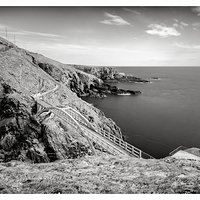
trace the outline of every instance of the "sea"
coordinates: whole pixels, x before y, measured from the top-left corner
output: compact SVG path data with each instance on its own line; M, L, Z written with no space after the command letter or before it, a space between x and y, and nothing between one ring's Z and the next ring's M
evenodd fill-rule
M120 88L132 90L140 90L142 94L135 96L114 96L110 95L106 98L101 99L85 97L83 99L92 104L104 112L106 117L112 118L121 129L126 141L145 152L156 158L162 158L168 156L171 151L180 146L189 147L187 148L194 147L200 148L200 67L122 67L118 67L117 70L121 72L145 79L150 80L150 83L134 83L130 82L124 83L120 83L114 84Z

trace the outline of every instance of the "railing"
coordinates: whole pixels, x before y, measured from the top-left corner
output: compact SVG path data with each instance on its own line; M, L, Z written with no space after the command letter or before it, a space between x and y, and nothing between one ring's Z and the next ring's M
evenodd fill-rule
M141 150L140 150L136 148L124 141L110 133L105 131L97 132L93 130L90 127L90 129L93 133L94 134L98 134L99 135L104 136L105 139L107 139L116 145L118 147L117 148L110 147L111 148L116 152L120 152L120 150L118 149L120 147L127 153L125 154L129 153L128 154L138 158L141 158L142 153ZM57 108L53 107L55 108L51 108L52 111L61 118L69 123L73 126L77 128L79 125L79 124L87 128L88 130L88 124L86 123L80 122L76 122L77 117L78 118L81 119L75 114L77 113L72 113L72 112L69 114L65 113L61 108ZM97 142L97 138L93 134L93 139ZM101 144L103 144L103 141L101 141ZM74 115L72 117L71 113ZM106 146L106 144L103 145ZM99 141L98 142L99 144Z
M72 117L80 123L83 124L89 128L95 131L96 131L95 127L90 123L86 117L85 117L80 113L76 110L70 107L65 108L62 110L65 110L63 111L69 113Z
M184 146L180 146L178 147L168 154L171 156L177 152L181 150L185 150L188 149L188 148Z
M131 155L135 157L140 158L152 159L154 158L150 155L133 146L125 141L114 135L110 133L103 130L99 133L111 141L115 144L120 147Z
M70 115L82 125L85 126L95 132L99 134L107 139L111 141L116 145L124 150L129 154L135 157L140 158L144 158L149 159L149 158L153 159L154 158L150 155L131 145L120 138L112 134L111 133L104 130L99 131L97 132L94 128L87 120L84 116L84 121L81 120L81 118L83 119L83 117L82 116L80 119L81 114L77 114L77 113L78 112L73 109L68 108L67 110L66 108L66 112L70 112Z
M81 125L87 128L88 130L93 131L93 135L89 135L95 140L99 140L99 138L94 139L94 134L97 134L102 136L113 143L113 150L120 152L122 152L123 149L123 153L126 152L126 154L139 158L144 158L148 159L148 158L152 159L154 158L150 155L131 145L120 138L104 130L97 131L93 125L80 113L74 109L70 107L64 108L53 107L52 105L45 101L39 99L39 98L40 97L44 95L54 91L58 89L60 85L58 86L57 86L53 89L44 93L39 95L39 96L38 98L36 94L35 96L37 99L38 103L44 107L51 109L54 113L64 120L68 122L72 125L80 129L81 130L80 124ZM101 141L97 141L99 142L104 146L106 146L106 143L105 145L102 139ZM108 150L110 146L107 145ZM53 83L56 83L55 79ZM32 96L34 97L34 95L30 95ZM53 79L52 76L51 79ZM30 93L29 90L28 93ZM30 62L28 59L27 60Z

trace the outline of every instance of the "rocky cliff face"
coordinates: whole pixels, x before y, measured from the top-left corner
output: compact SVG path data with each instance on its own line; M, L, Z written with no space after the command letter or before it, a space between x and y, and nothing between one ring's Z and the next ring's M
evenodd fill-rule
M94 126L98 129L103 129L122 138L120 128L110 119L106 118L101 111L77 97L77 93L83 94L91 84L102 82L96 77L85 73L68 66L55 61L38 54L35 54L19 48L0 37L0 68L1 72L0 77L0 104L1 108L0 112L0 157L1 161L9 161L14 159L35 162L50 162L58 159L71 158L75 158L91 154L91 147L87 139L81 135L79 131L55 116L50 112L44 112L36 118L36 114L42 109L33 100L30 95L41 93L51 90L56 87L55 80L61 83L60 89L44 96L45 101L54 106L62 107L71 106L76 109L85 116L88 120L92 120Z
M52 60L44 57L41 55L29 52L28 54L32 59L33 63L37 65L56 80L57 81L63 84L67 87L73 92L74 92L79 96L84 96L92 94L92 92L91 88L96 86L100 86L103 82L101 79L95 76L84 72L74 68L67 65L62 64Z
M94 75L100 79L105 80L103 81L107 80L111 80L116 78L115 77L118 73L119 72L115 69L111 67L93 67L85 66L73 65L74 68L75 66L75 68L90 74Z
M0 161L6 162L11 160L15 160L28 161L36 163L45 162L49 162L54 161L58 159L73 158L84 156L86 154L91 154L90 148L85 138L82 137L79 133L75 132L69 127L60 120L55 117L49 117L50 113L44 115L36 118L37 108L37 103L30 99L30 101L25 104L20 103L19 99L17 99L15 91L6 84L2 84L3 86L1 91L0 112Z
M126 82L145 82L143 83L150 82L141 78L136 77L132 75L128 75L124 73L119 72L118 70L112 67L96 67L80 65L73 65L73 67L80 70L93 75L104 81L105 83L109 83Z
M107 94L118 95L118 94L129 93L133 95L140 94L140 91L135 91L120 89L105 82L118 80L117 76L118 72L111 67L97 68L84 67L76 65L71 66L69 65L62 65L54 61L52 64L52 60L45 58L37 54L30 53L27 55L31 56L33 62L37 65L56 80L69 88L79 96L102 97L106 97ZM129 81L126 76L127 81Z

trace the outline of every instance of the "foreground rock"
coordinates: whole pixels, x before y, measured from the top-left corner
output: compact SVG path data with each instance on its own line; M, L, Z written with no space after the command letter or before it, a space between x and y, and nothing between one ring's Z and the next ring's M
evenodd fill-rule
M52 163L42 164L31 164L13 161L8 163L4 163L0 164L0 180L0 193L68 193L91 193L95 194L104 193L113 193L117 194L119 193L128 194L135 193L139 194L143 193L147 194L156 193L163 193L167 194L176 193L182 193L195 194L200 193L200 161L175 159L170 157L160 160L149 160L117 157L105 155L103 155L96 157L87 157L79 159L69 160L64 160Z
M91 151L86 139L79 134L72 130L64 123L59 119L55 117L50 117L50 112L46 115L41 116L40 118L36 117L37 109L37 103L30 99L30 104L25 105L19 102L14 96L16 95L12 88L5 84L3 84L3 94L1 95L0 106L0 162L7 162L11 160L17 160L31 162L36 163L47 162L51 162L60 159L71 158L75 158L83 156L87 154L90 155Z

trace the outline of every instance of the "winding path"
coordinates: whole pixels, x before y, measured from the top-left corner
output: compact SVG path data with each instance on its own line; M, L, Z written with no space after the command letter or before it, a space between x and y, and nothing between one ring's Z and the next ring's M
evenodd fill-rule
M75 109L71 107L62 108L56 107L43 100L42 96L44 96L50 93L54 92L60 88L60 84L56 81L49 75L41 69L40 68L40 67L33 63L23 56L31 65L33 65L38 68L39 71L46 76L52 80L56 85L56 87L50 90L43 93L39 93L34 95L30 94L41 106L45 108L43 111L48 110L46 109L50 110L56 115L67 123L80 130L84 137L86 137L92 148L93 152L95 152L95 150L91 142L92 141L96 143L104 148L109 152L115 155L121 154L123 155L130 156L138 158L150 158L152 159L153 157L137 148L133 146L116 136L104 130L97 130L82 114ZM21 83L22 87L24 86ZM42 113L38 113L38 115L40 114Z

